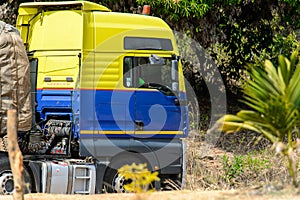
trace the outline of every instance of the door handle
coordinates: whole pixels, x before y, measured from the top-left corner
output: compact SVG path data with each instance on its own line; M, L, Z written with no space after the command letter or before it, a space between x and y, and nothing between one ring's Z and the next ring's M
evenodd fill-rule
M138 131L143 131L144 129L144 122L141 120L136 120L134 121L135 125L135 130Z

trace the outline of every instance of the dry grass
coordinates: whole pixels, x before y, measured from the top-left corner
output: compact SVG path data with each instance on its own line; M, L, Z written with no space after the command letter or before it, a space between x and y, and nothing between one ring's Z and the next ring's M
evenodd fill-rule
M206 132L210 122L210 116L209 107L205 106L199 106L201 116L191 112L191 124L189 137L186 139L187 147L187 175L185 188L189 190L218 190L241 189L266 186L271 185L280 190L291 184L291 180L287 168L287 161L281 156L275 154L271 144L268 140L261 138L259 134L248 131L242 131L228 135L221 134L218 138L213 138L217 141L208 149L202 149L206 144L207 137ZM239 104L234 104L229 106L229 110L234 113L240 109ZM298 179L300 182L300 172L298 168ZM201 123L195 119L199 118Z
M210 149L209 154L204 156L201 147L205 142L193 139L193 141L187 140L187 168L186 189L191 190L217 190L242 189L252 187L259 187L267 185L273 185L277 188L283 188L291 184L288 172L286 166L286 160L281 156L275 155L273 150L267 144L245 145L249 143L248 139L242 140L240 139L246 135L235 135L231 136L221 136L220 142ZM298 180L300 180L300 173L298 173ZM239 143L246 143L244 144L236 144Z

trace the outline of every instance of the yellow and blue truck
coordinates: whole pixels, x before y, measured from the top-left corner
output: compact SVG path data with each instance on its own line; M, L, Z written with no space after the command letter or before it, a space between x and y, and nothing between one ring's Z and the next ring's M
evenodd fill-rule
M185 145L183 140L188 134L188 110L182 68L173 32L163 20L152 16L111 12L108 8L91 2L78 1L68 2L44 2L24 3L20 5L16 26L24 43L30 64L30 73L33 120L31 130L22 133L20 145L24 155L25 177L31 192L70 194L91 194L104 192L126 192L124 184L131 182L118 174L118 169L126 164L139 163L146 163L149 170L158 172L160 180L153 183L152 187L158 190L168 190L175 186L182 188L185 175ZM14 186L6 152L0 152L0 194L12 194Z

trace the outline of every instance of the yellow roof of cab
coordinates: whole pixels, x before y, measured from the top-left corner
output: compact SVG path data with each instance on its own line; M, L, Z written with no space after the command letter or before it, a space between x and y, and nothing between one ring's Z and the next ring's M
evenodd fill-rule
M24 3L20 4L20 8L35 8L44 7L63 6L81 6L81 10L84 11L103 11L110 12L111 10L106 7L92 2L84 1L64 1L62 2L36 2ZM20 9L19 12L19 14L28 14L28 12L24 10ZM26 13L21 13L24 12Z

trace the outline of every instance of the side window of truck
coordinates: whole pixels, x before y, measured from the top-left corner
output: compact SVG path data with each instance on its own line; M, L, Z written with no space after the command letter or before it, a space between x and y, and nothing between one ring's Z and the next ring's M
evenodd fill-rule
M133 87L134 83L133 85L133 57L126 57L124 58L123 69L123 84L124 86L129 88Z
M145 79L144 81L142 73L143 72L142 67L144 65L148 65L148 58L146 57L125 57L124 60L124 66L123 73L124 71L123 78L123 85L126 87L130 88L134 87L138 87L144 84L145 83Z
M144 67L149 65L149 61L148 57L126 57L124 58L123 67L123 85L128 88L139 87L145 83L144 77L145 79L144 72L145 74L144 70L146 69L146 67Z

